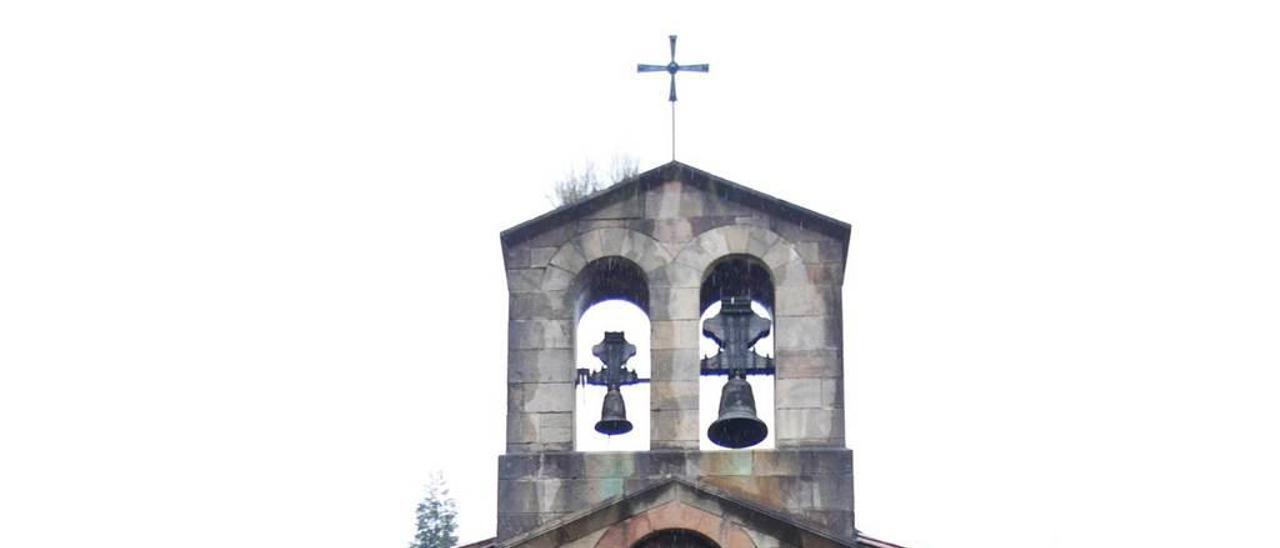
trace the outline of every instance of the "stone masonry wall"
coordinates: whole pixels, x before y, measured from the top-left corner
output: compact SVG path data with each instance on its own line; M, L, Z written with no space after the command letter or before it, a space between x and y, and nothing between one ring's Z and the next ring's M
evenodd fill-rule
M773 274L775 289L775 350L778 371L775 380L775 438L778 447L844 446L841 300L844 242L789 221L712 195L679 181L670 181L640 193L620 197L614 202L505 249L509 299L507 451L511 453L573 450L575 308L570 288L577 273L591 261L608 256L623 256L640 266L649 280L651 337L651 447L655 449L692 449L698 446L699 291L703 275L716 260L728 254L748 254L764 262Z
M846 241L803 226L803 216L778 214L732 201L698 185L672 180L632 192L618 192L592 210L504 246L509 296L507 454L500 458L499 539L507 537L669 475L709 483L852 536L853 527L851 453L844 447L841 297ZM651 341L651 452L582 454L574 451L576 302L573 290L576 275L592 261L609 256L624 257L639 266L648 280ZM775 288L775 424L770 424L778 450L698 452L700 289L703 276L717 260L732 253L757 257L771 272Z
M638 493L668 477L678 477L701 483L779 511L843 537L854 537L853 514L852 453L846 449L785 449L705 452L691 451L674 451L594 453L570 452L502 455L499 461L499 539L507 539L545 523L588 509L617 496Z

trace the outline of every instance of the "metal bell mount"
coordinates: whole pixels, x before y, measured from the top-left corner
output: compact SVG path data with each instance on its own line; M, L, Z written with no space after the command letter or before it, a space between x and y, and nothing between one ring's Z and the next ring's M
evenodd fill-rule
M752 347L771 331L771 321L755 314L751 309L751 300L746 297L727 297L722 300L720 312L703 323L703 334L715 341L720 348L717 354L701 360L701 375L727 375L728 379L722 391L718 418L707 428L708 439L723 447L738 449L756 445L767 437L768 427L757 415L753 391L746 379L747 374L774 374L774 359L756 354Z

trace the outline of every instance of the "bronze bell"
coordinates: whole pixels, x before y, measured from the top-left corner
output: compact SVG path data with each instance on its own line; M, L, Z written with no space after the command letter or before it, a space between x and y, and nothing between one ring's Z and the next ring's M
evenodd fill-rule
M631 431L633 427L632 423L626 419L626 413L624 400L617 386L609 386L604 398L602 408L602 417L595 425L595 431L609 436L624 434Z
M731 373L723 389L719 407L719 418L709 426L707 433L710 440L719 446L736 449L753 446L764 440L768 433L768 426L757 417L752 388L740 371Z

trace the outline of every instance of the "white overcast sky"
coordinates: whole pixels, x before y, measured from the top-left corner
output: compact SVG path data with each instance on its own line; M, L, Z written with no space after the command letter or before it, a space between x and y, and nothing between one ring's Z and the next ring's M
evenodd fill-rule
M15 1L0 4L0 546L403 548L413 532L413 508L431 471L442 469L460 504L463 541L489 536L494 529L496 458L503 448L506 298L498 231L545 211L551 182L577 164L631 154L647 169L669 160L665 76L634 74L636 62L665 63L667 34L680 34L680 61L711 63L711 74L681 77L680 160L854 224L844 302L849 443L855 452L857 524L865 532L915 548L1120 546L1280 546L1280 372L1280 10L1273 1L857 2L763 8L744 3L215 1Z

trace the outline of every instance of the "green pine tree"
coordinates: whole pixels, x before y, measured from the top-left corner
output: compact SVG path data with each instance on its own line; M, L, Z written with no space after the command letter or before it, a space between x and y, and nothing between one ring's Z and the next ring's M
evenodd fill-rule
M457 526L456 519L457 512L454 500L449 496L447 488L441 474L435 473L430 478L427 487L427 492L423 500L417 507L417 532L409 548L453 548L457 542L455 531Z

